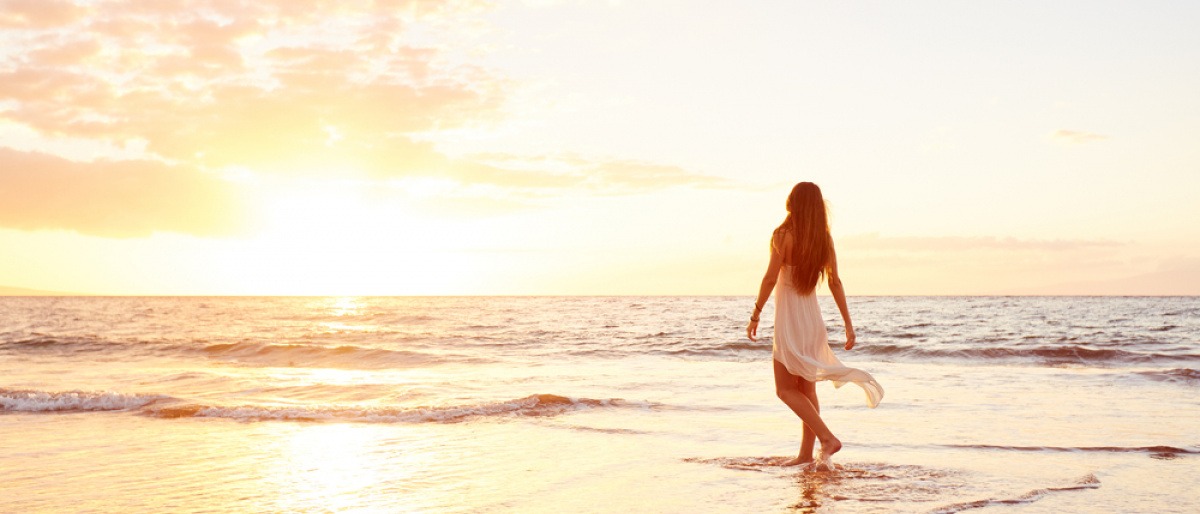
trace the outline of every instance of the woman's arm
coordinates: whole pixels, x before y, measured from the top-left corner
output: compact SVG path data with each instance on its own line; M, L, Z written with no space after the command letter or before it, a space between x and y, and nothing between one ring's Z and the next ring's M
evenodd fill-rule
M832 238L830 238L830 266L828 272L828 285L838 307L844 322L847 341L844 349L849 350L854 347L856 340L856 336L851 319L842 282L838 273L838 266Z
M752 312L751 319L747 327L747 335L751 341L756 341L758 324L761 311L769 297L775 286L780 268L782 265L782 255L779 248L785 244L785 241L775 241L774 238L771 247L769 265L761 283L760 290L755 302L755 310Z

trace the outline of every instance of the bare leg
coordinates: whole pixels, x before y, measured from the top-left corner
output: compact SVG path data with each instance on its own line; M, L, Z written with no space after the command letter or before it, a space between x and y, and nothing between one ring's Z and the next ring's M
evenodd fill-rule
M802 437L800 451L798 457L800 464L805 464L813 462L813 453L816 436L816 432L804 423L802 431ZM819 415L820 409L819 401L816 392L816 384L801 377L796 377L801 391L809 400Z
M822 445L822 454L827 458L841 449L841 442L833 435L820 416L816 406L804 393L797 378L789 373L784 365L778 361L774 361L774 371L777 396L799 417L807 429L811 430ZM786 465L800 464L800 456L790 461Z

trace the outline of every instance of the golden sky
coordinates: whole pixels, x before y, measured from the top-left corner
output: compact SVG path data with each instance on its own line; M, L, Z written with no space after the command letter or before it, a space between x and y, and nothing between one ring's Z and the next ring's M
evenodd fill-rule
M852 294L1200 294L1200 94L1200 8L1186 3L977 2L469 1L0 0L0 286L94 294L753 294L766 264L767 241L793 183L810 179L825 190L847 290Z

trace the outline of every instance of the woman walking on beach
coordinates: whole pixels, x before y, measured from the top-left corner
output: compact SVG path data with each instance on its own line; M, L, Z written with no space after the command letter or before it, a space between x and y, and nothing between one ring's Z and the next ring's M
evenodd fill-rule
M813 464L814 439L821 440L821 449L816 461L817 466L827 466L831 456L842 448L842 444L820 417L815 381L832 380L836 388L853 381L866 391L868 405L873 409L883 397L883 389L869 373L843 365L829 347L826 329L815 294L817 284L824 276L844 321L846 337L845 350L853 349L856 338L838 269L835 251L827 220L826 206L818 186L810 182L802 182L793 187L786 204L788 213L781 225L774 230L770 247L770 258L747 330L748 338L756 340L759 318L763 307L774 289L776 293L775 326L773 344L774 375L777 396L804 422L799 455L783 465Z

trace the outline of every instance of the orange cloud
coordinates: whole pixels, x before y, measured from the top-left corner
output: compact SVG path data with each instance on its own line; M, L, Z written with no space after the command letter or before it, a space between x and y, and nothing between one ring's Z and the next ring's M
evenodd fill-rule
M88 60L98 55L102 48L96 40L82 40L80 41L69 41L59 45L45 47L38 50L30 55L30 60L44 65L62 68L69 66L86 64Z
M60 26L71 23L86 14L86 9L66 0L0 0L0 28L34 28Z
M240 194L228 183L192 168L181 166L169 166L156 161L118 161L76 162L45 154L0 148L0 225L25 230L48 229L66 229L106 237L130 237L147 236L156 231L170 231L203 235L235 233L246 222L246 208Z
M442 46L412 42L411 26L427 21L450 19L482 9L479 3L459 0L282 0L250 2L102 0L82 7L70 2L3 0L0 25L22 27L8 36L0 53L0 119L50 138L79 138L127 148L144 148L145 160L78 163L8 150L4 154L21 161L23 169L5 168L1 185L19 184L26 214L8 204L0 226L74 228L89 233L128 235L163 229L209 234L228 220L213 213L212 227L189 217L224 211L228 187L204 174L231 168L265 174L377 179L424 178L452 180L465 189L478 184L492 185L518 199L568 187L593 193L629 193L681 185L707 187L723 181L675 167L627 160L593 160L557 157L558 170L530 165L531 159L451 159L416 136L497 119L509 85L503 77L467 62L458 62ZM164 206L142 205L131 210L86 194L97 190L132 203L151 183L166 189L164 195L183 206L178 216ZM37 205L65 205L76 201L89 206L93 215L57 214ZM78 182L81 186L50 187L49 178ZM156 219L118 221L133 213L153 214ZM42 179L29 175L24 169L55 170ZM194 199L185 199L185 184L199 185ZM102 207L114 209L103 216L94 214ZM196 202L215 202L209 210Z
M84 16L67 16L37 2L15 2L5 19L30 26L33 35L16 37L0 70L0 101L16 102L17 107L2 113L4 118L47 135L93 138L121 144L130 139L145 140L147 152L163 158L210 168L238 165L265 172L299 172L359 167L380 175L413 173L407 155L396 157L389 145L411 146L407 133L450 127L485 116L500 102L500 80L472 66L432 65L441 56L433 50L403 44L404 26L425 13L436 12L432 2L350 2L294 1L234 3L180 0L173 2L99 2ZM329 129L340 131L339 145L328 144Z

